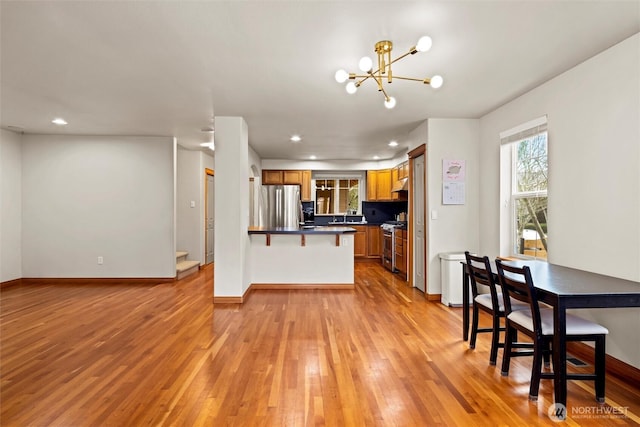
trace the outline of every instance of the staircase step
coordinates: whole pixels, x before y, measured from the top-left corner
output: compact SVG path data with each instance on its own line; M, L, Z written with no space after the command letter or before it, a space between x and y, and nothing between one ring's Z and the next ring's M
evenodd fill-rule
M199 261L193 261L188 260L184 261L176 263L176 273L177 273L176 277L178 280L190 275L198 271L200 265Z
M186 257L188 254L188 252L184 251L177 251L176 254L176 259L180 259L182 257Z

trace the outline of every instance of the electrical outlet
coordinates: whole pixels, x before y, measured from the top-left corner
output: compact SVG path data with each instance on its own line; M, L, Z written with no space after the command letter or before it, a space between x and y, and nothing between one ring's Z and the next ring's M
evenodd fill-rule
M103 265L104 260L102 256L98 256L97 259L97 264L99 265Z

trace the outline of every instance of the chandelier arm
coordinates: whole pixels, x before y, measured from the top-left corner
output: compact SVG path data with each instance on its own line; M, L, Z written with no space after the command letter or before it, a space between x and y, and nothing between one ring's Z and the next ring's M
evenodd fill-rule
M410 51L392 60L387 66L388 67L394 63L413 53Z
M418 78L414 78L398 76L394 75L394 79L398 79L405 80L423 82L428 84L428 83L430 79L428 78L422 79ZM426 79L426 83L425 81Z
M374 72L370 72L372 78L378 83L379 89L382 92L385 99L386 100L390 99L389 98L389 97L383 86L381 79L377 78L373 73Z
M356 86L358 86L358 87L365 81L371 77L372 76L366 75L356 75L353 77L361 79L361 80L355 82Z

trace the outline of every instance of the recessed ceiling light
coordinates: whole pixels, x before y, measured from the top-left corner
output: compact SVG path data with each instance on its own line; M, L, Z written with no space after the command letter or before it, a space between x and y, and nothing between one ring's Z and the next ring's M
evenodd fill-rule
M312 160L315 160L317 157L314 155L310 155L310 157L308 157Z
M302 139L299 135L295 134L297 135L292 135L290 139L293 142L300 142Z
M387 144L391 147L395 147L399 145L398 144L397 141L393 140L395 141L391 141Z
M374 160L378 160L380 157L378 155L374 155L373 158Z
M52 124L53 123L57 125L67 125L68 123L62 118L56 118L52 120Z
M207 147L213 151L215 150L215 147L214 142L207 142L205 143L201 143L200 146L205 147Z

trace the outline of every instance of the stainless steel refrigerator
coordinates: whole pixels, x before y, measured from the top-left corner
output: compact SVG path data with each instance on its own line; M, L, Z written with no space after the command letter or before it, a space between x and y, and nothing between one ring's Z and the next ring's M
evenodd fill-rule
M300 186L296 185L263 185L261 191L260 198L259 221L259 226L271 228L279 227L298 228L302 219L302 207L300 195Z

